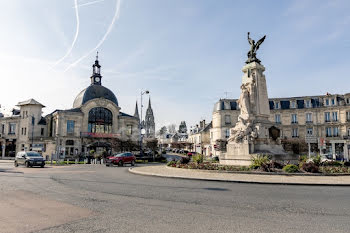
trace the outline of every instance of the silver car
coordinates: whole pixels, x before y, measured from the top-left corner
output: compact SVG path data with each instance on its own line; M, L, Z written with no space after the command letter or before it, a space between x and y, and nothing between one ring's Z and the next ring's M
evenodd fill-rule
M30 167L37 166L44 167L45 165L45 160L38 152L30 151L20 151L22 152L18 152L15 158L14 166L16 167L20 165L25 165L26 167Z

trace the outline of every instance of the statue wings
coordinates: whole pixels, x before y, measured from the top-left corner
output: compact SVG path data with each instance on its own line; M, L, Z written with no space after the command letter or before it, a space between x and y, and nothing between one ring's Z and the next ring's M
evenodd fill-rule
M266 37L266 35L260 39L256 44L256 47L255 51L257 51L258 50L260 45L262 44Z

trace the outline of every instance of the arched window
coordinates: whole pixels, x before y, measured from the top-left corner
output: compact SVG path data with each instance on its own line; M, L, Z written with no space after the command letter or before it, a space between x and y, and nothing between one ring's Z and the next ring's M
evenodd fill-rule
M112 131L112 121L113 119L111 111L105 108L101 107L96 107L98 108L94 108L89 111L88 122L88 132L97 133L111 133Z

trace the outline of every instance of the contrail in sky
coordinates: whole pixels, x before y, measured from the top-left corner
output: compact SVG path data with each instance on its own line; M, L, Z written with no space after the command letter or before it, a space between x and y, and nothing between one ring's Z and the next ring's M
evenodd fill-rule
M70 47L64 56L57 61L55 63L51 68L52 69L67 57L71 52L74 46L78 36L79 32L80 23L79 19L79 15L77 1L79 0L74 0L75 7L76 21L76 32L72 43Z
M74 7L74 8L84 6L93 4L105 1L106 0L95 0L97 1L87 2L89 3L84 3Z
M116 7L114 16L111 23L108 28L102 39L101 39L97 45L86 54L68 66L64 71L65 72L67 71L74 66L75 66L81 61L91 54L93 52L97 50L103 43L104 42L111 31L115 22L119 17L120 13L120 4L121 0L116 0Z

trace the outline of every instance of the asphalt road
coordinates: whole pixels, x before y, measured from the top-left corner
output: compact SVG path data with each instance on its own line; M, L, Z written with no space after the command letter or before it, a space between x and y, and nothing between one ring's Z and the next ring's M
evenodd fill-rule
M171 179L136 175L129 173L127 167L107 167L100 165L84 165L50 168L12 168L12 164L0 164L1 171L0 176L0 232L55 232L59 233L70 232L199 232L319 232L350 232L350 187L341 187L260 185Z

